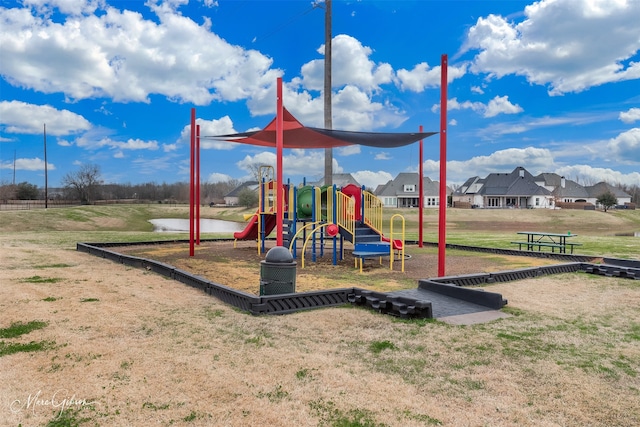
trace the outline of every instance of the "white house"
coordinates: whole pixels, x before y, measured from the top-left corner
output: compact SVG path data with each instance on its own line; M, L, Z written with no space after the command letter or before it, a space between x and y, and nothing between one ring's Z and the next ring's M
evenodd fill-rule
M395 179L377 187L374 194L383 201L383 207L418 207L419 203L419 177L418 173L399 173ZM438 207L440 203L439 190L439 182L433 181L427 177L423 177L423 206L426 208L433 208ZM447 187L447 195L451 195L451 190Z

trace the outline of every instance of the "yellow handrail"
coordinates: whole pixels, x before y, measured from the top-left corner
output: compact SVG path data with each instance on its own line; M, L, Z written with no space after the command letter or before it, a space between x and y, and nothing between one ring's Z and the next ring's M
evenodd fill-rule
M405 250L405 220L403 216L399 214L396 214L391 217L390 222L390 269L393 270L394 256L394 236L395 238L394 229L394 221L397 217L401 219L401 227L402 225L401 234L400 244L401 248L399 249L401 260L401 271L404 272Z
M297 231L291 240L289 248L290 253L291 252L295 241L299 234L304 231L304 230L313 226L321 223L323 221L314 221L316 222L311 222L305 225L301 228L297 230Z
M344 230L350 233L355 238L355 204L353 199L349 196L339 191L336 191L336 214L335 223Z
M326 210L327 212L326 217L326 221L329 223L333 223L335 222L333 216L333 194L334 188L333 186L329 186L328 188L327 186L326 197Z
M258 176L260 184L259 193L259 207L258 209L260 213L265 213L274 210L275 204L275 193L274 168L271 166L263 165L259 167L259 172ZM270 183L273 188L269 188Z
M316 186L314 187L315 209L314 216L317 221L322 220L321 213L321 188Z
M377 197L368 191L363 191L364 199L364 222L370 227L375 230L378 234L382 234L382 209L383 205L382 200Z
M301 256L301 267L303 270L304 266L306 247L309 241L312 237L316 231L320 230L321 228L326 227L331 224L326 223L322 223L312 230L307 237L303 245Z

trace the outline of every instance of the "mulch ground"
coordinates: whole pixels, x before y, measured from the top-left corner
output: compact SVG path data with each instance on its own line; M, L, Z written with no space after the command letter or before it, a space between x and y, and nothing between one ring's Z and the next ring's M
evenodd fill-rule
M392 271L390 268L390 257L383 257L381 264L378 258L365 260L362 274L355 266L355 260L350 249L345 249L344 258L333 265L332 248L325 248L323 257L318 250L315 263L309 248L304 258L304 269L302 265L302 257L299 251L296 260L297 267L296 292L305 291L356 286L382 291L389 291L416 287L418 280L438 276L438 258L437 247L421 247L406 245L403 273L401 259L395 258ZM276 245L269 241L263 253L258 255L256 242L238 242L235 248L233 242L227 241L216 242L206 241L195 247L195 256L189 257L189 244L179 243L112 248L117 251L162 262L188 271L220 284L250 293L258 293L260 276L260 265L269 249ZM447 251L445 275L450 276L467 274L493 272L509 269L552 264L558 261L537 258L506 256L456 251Z

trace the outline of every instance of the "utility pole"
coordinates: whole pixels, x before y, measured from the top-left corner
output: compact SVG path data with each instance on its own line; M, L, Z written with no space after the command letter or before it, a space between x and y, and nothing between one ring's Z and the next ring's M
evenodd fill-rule
M44 160L45 166L44 164L45 176L45 195L44 193L45 201L45 209L49 208L48 207L48 178L47 157L46 135L46 124L44 124L44 133L43 131L44 139Z
M325 0L325 41L324 64L324 127L327 129L332 129L332 94L331 90L332 86L332 25L331 21L332 11L331 0ZM324 183L324 185L333 185L332 174L332 167L333 155L332 148L325 148Z

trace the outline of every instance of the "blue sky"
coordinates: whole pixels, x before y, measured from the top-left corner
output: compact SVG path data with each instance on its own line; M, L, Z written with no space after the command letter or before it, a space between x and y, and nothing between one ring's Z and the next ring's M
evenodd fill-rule
M138 0L0 0L0 182L16 181L44 185L43 126L46 122L49 186L58 186L63 176L85 164L99 164L105 183L175 182L188 180L190 108L195 107L203 136L254 130L264 126L274 117L276 78L283 77L285 106L305 125L323 127L324 4L308 1ZM439 131L440 55L449 56L447 182L458 185L471 176L510 171L522 165L532 173L554 172L586 184L602 181L640 185L640 0L444 1L333 1L333 128L347 130L392 132ZM334 172L350 172L363 184L374 187L404 171L418 171L418 144L385 151L357 146L334 150ZM275 152L241 144L203 141L200 170L204 181L250 178L250 164L275 164ZM320 179L323 173L324 150L285 150L284 175L294 181ZM439 179L439 136L425 139L424 175Z

